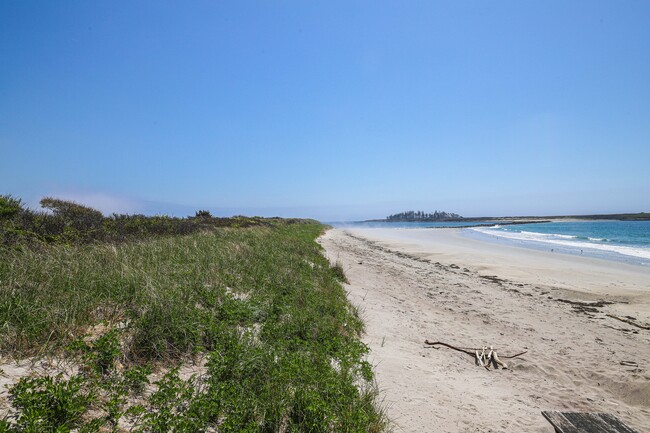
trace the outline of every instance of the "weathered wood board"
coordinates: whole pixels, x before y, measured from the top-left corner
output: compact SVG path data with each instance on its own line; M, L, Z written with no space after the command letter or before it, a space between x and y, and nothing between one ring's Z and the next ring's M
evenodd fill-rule
M552 424L557 433L637 433L627 426L613 415L605 413L560 412L554 411L542 411L542 415Z

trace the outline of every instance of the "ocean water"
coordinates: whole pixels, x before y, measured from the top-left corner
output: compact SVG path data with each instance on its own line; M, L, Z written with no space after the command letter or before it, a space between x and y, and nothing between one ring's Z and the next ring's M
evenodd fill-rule
M513 245L550 251L567 254L583 255L647 266L650 266L650 221L573 221L571 222L556 222L515 225L497 225L490 227L480 227L465 229L464 234L471 237L477 237L486 240L499 241Z
M515 246L566 254L580 255L646 266L650 266L650 221L568 221L514 225L499 225L499 221L463 222L348 222L328 223L335 227L366 228L393 228L397 229L461 227L462 234L468 237ZM495 224L487 228L484 224Z

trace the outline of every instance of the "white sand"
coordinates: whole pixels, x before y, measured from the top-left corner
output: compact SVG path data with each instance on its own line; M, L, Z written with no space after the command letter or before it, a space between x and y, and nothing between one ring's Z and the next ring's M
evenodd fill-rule
M327 232L320 240L331 260L341 262L350 281L346 288L352 303L359 306L366 324L365 342L371 347L371 360L376 366L377 378L390 417L394 420L397 432L554 432L553 428L541 415L541 410L594 411L612 413L640 433L650 429L650 332L605 315L630 316L636 324L647 325L650 321L650 268L488 243L462 237L457 229L356 229L347 231L336 229ZM511 369L488 371L475 365L470 356L446 348L432 349L423 347L424 339L444 342L461 347L492 345L504 356L528 349L527 355L507 361ZM615 303L584 312L557 299L588 302L609 301ZM638 362L638 366L621 365L622 361Z

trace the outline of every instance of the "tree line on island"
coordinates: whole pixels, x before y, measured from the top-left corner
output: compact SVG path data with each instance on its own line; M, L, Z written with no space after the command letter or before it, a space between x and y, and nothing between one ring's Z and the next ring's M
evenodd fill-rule
M457 214L443 211L435 211L432 213L428 213L421 211L414 211L413 210L386 216L386 221L396 222L407 221L436 221L453 220L462 219L463 217Z

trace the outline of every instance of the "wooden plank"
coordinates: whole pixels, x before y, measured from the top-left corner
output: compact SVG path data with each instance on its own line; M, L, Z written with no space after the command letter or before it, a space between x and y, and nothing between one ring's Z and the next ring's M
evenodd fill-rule
M542 415L552 424L557 433L637 433L624 424L617 418L611 414L603 413L560 412L554 411L542 411Z
M592 413L568 412L562 414L582 432L597 433L616 433L616 430L610 427L605 420L601 418L598 414Z
M583 433L573 424L561 413L556 411L542 411L542 415L551 423L557 433Z
M616 417L610 414L606 413L599 413L599 416L615 428L617 432L624 433L635 433L637 432L626 425Z

